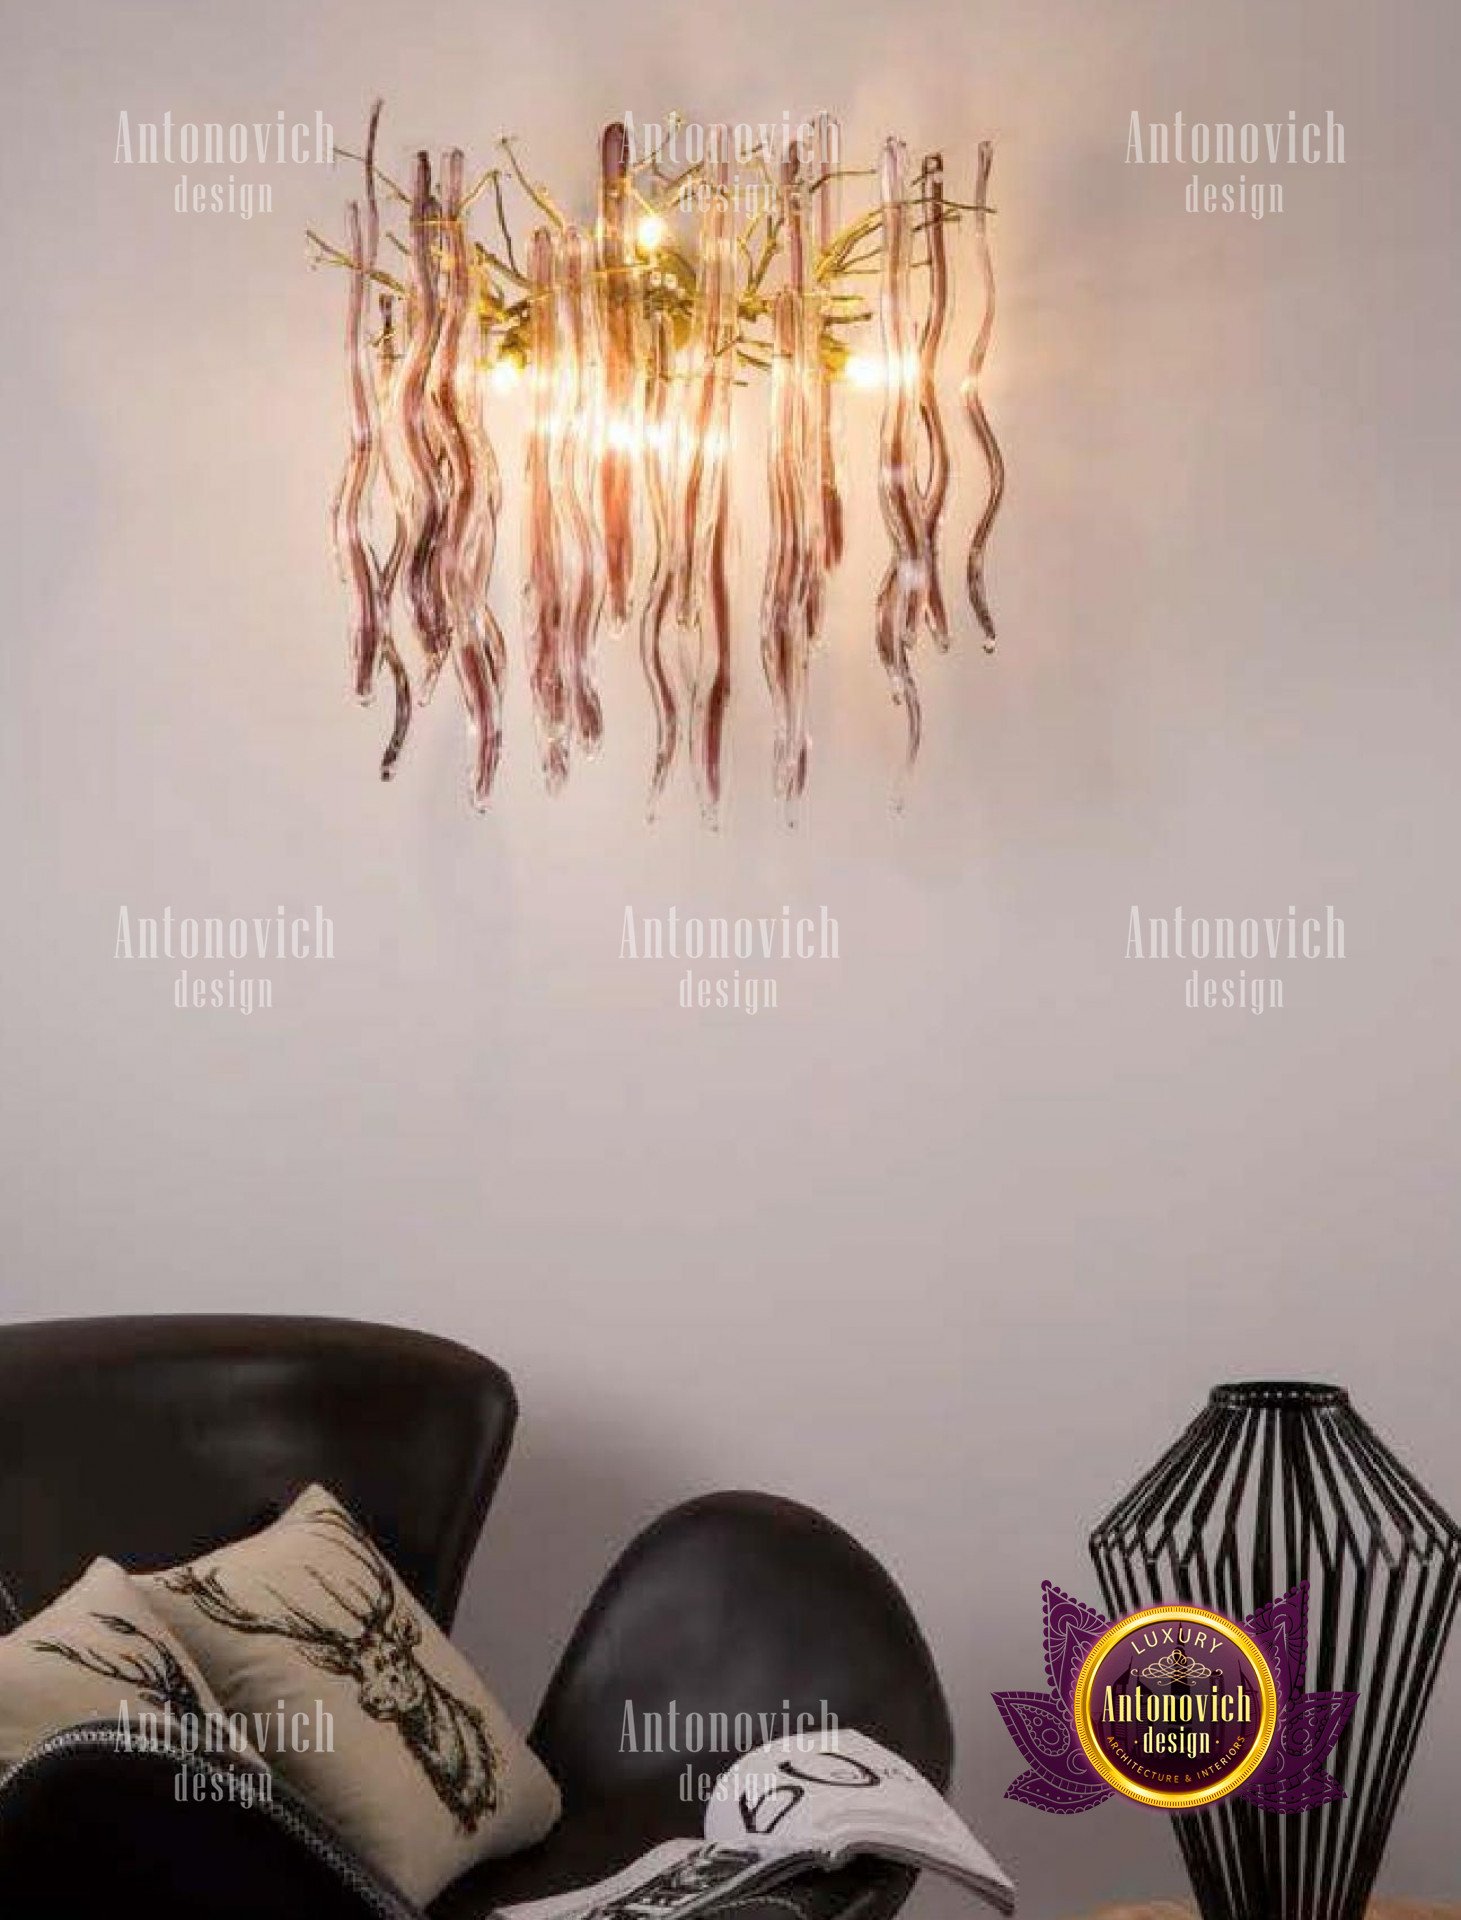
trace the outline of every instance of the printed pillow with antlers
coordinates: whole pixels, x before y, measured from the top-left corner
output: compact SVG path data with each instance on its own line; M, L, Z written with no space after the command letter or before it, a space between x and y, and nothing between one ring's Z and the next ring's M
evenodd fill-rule
M82 1577L47 1608L0 1640L0 1775L55 1732L88 1722L105 1722L139 1746L165 1745L202 1751L213 1742L224 1760L234 1751L222 1722L220 1705L196 1665L119 1565L97 1558Z
M353 1516L324 1488L312 1485L267 1529L179 1568L142 1577L148 1599L197 1660L228 1710L249 1714L261 1752L371 1863L421 1906L476 1861L517 1851L541 1839L559 1817L558 1788L464 1657L439 1630Z

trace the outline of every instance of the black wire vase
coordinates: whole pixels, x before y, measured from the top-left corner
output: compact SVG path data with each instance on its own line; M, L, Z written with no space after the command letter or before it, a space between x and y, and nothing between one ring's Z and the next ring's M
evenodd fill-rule
M1190 1600L1240 1620L1307 1578L1310 1584L1308 1689L1354 1691L1359 1702L1328 1766L1345 1797L1300 1814L1276 1814L1230 1799L1200 1812L1174 1816L1173 1824L1203 1920L1360 1920L1369 1901L1461 1592L1461 1531L1352 1408L1344 1390L1326 1385L1260 1382L1220 1385L1183 1435L1096 1528L1089 1544L1112 1617L1159 1601Z

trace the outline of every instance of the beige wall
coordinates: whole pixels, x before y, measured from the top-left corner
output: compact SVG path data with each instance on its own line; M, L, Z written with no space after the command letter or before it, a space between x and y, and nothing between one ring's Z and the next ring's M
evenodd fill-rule
M521 1441L468 1596L464 1635L524 1712L610 1548L670 1499L717 1483L774 1486L826 1506L896 1566L935 1644L959 1723L959 1804L1021 1876L1030 1920L1183 1885L1166 1826L1120 1806L1056 1826L999 1798L1017 1766L987 1694L1037 1680L1039 1580L1094 1594L1084 1532L1223 1376L1283 1371L1342 1379L1429 1486L1461 1511L1455 1383L1454 437L1457 430L1453 6L947 0L925 6L585 4L81 5L8 8L4 137L6 1055L4 1312L297 1308L409 1320L480 1345L511 1367L525 1401ZM249 224L173 213L174 169L115 168L116 115L232 120L327 110L347 140L377 88L389 94L388 147L519 132L540 172L583 180L598 122L624 109L753 119L830 102L864 148L893 125L967 170L975 137L995 133L1003 305L990 391L1013 477L991 570L1008 646L926 662L928 754L905 817L885 806L898 731L872 659L866 608L881 546L863 421L854 554L818 680L813 808L792 838L772 821L753 627L743 623L733 819L713 840L679 807L651 834L639 822L649 724L627 644L607 644L611 744L555 806L536 791L519 667L500 811L469 816L459 718L444 693L395 789L372 777L380 720L349 705L324 510L342 440L338 282L304 271L303 226L338 227L343 180L272 168L276 211ZM837 965L783 972L779 1013L717 1022L678 1011L673 970L618 962L623 909L775 913L826 903L842 931ZM274 969L276 1008L251 1020L174 1010L168 971L113 960L117 910L270 915L279 902L332 915L335 961ZM1185 1010L1180 969L1124 960L1129 909L1263 915L1335 906L1347 922L1344 964L1281 967L1288 1005L1264 1018ZM1127 118L1263 119L1342 119L1346 166L1281 172L1287 209L1260 224L1184 213L1184 170L1124 167ZM1386 1879L1397 1893L1457 1894L1453 1784L1461 1768L1461 1658L1451 1660L1400 1819ZM749 515L739 578L753 620L760 522Z

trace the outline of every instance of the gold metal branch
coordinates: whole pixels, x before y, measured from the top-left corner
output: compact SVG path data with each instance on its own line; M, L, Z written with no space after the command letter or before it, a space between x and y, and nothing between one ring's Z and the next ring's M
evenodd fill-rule
M530 282L520 260L504 190L515 185L536 214L561 233L572 224L547 187L531 178L520 160L515 136L504 135L497 142L507 164L485 168L462 198L461 214L490 192L500 244L470 243L474 306L484 331L517 356L525 353ZM665 172L661 147L632 165L628 178L631 203L642 217L664 221L667 237L644 254L631 253L626 269L640 277L648 310L668 313L678 337L683 338L692 321L700 280L699 262L674 238L677 222L689 218L686 190L706 178L705 162L695 161L674 174ZM821 300L820 357L833 373L839 370L849 351L842 334L869 323L874 311L856 282L876 277L882 268L883 225L880 207L856 215L810 260L810 276ZM766 202L748 218L735 239L745 281L736 305L739 323L731 347L740 363L765 371L771 364L771 343L753 329L769 318L788 243L783 187L760 152L756 155L757 189ZM364 155L339 146L338 155L361 164L393 200L409 207L411 195L374 161L373 149ZM808 198L829 191L835 182L873 178L876 168L827 167L804 183ZM315 264L354 269L351 253L311 229L307 234ZM974 201L941 200L937 218L942 225L970 213L980 220L991 210L977 191ZM375 265L368 277L391 295L406 298L405 281ZM407 261L411 248L398 232L388 230L383 238ZM927 240L930 224L924 203L910 232ZM928 268L926 243L913 267Z
M519 162L515 148L515 136L500 136L498 144L506 154L516 180L524 192L532 202L557 229L562 230L569 224L566 217L545 189L530 180Z

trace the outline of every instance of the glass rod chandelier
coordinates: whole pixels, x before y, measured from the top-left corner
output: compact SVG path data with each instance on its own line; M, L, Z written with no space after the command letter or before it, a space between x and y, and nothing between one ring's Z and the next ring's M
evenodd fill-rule
M489 423L515 386L524 400L522 641L542 776L554 792L604 735L595 661L601 628L634 629L656 732L647 808L651 819L678 761L688 759L705 822L717 824L734 653L730 585L733 426L746 387L765 383L769 536L759 615L760 657L773 717L772 786L790 822L808 782L808 674L825 631L828 583L845 545L838 388L848 382L880 390L878 491L890 548L870 624L893 699L905 714L907 765L919 752L923 716L911 659L922 635L944 650L951 640L939 549L952 461L936 383L950 315L950 231L968 221L981 302L960 393L986 481L964 568L967 594L987 652L996 640L985 584L985 553L1004 490L1004 462L979 394L996 309L986 204L993 147L981 142L971 199L949 197L940 154L913 165L901 140L888 138L874 170L844 168L837 120L821 113L774 153L746 154L726 126L705 129L696 160L671 172L663 145L638 155L625 122L603 130L595 221L576 225L501 141L502 162L469 182L462 149L416 154L410 179L396 182L376 162L381 103L375 102L362 155L363 193L348 204L343 245L309 234L315 260L345 268L349 449L331 514L337 561L350 601L350 673L356 698L368 703L385 675L395 703L380 775L394 774L413 716L449 665L466 711L474 805L488 806L501 761L508 643L489 602L503 490ZM732 168L750 158L761 182L752 213ZM515 240L508 209L514 198L531 208L527 244ZM862 211L844 211L851 181L871 187ZM471 232L480 208L490 235Z

